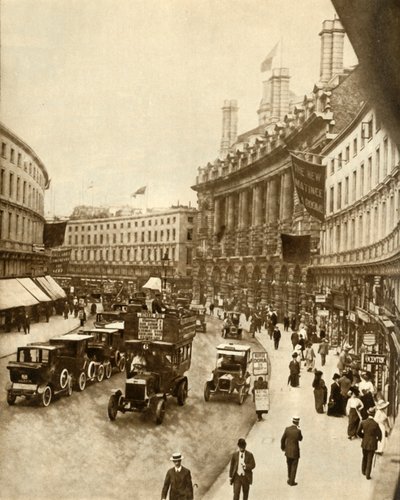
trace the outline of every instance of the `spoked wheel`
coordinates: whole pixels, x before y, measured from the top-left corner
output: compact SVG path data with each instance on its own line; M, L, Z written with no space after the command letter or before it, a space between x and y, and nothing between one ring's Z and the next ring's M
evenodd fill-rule
M114 394L110 397L108 405L108 415L110 420L113 421L115 420L118 412L118 396Z
M7 402L10 406L15 404L16 398L17 396L13 394L9 391L7 393Z
M65 389L67 386L69 378L68 370L65 368L61 371L60 378L60 385L61 389Z
M73 388L72 379L70 376L67 384L67 396L69 397L71 396L73 392Z
M105 366L105 375L106 379L110 379L112 374L112 367L111 362L108 362Z
M126 364L126 360L125 356L121 356L120 359L118 366L120 372L123 372L125 369Z
M210 398L210 391L209 382L206 382L204 388L204 398L206 402L208 402Z
M85 372L81 372L78 379L78 384L77 386L79 391L83 391L84 390L86 386L86 382L87 380Z
M162 423L165 415L166 407L166 403L164 399L160 399L157 404L156 409L156 424L159 425Z
M245 391L245 387L243 386L242 385L239 389L239 402L238 400L239 405L242 405L244 401L246 395Z
M41 399L42 406L47 407L50 405L52 399L52 395L53 395L51 387L48 384L42 394Z
M183 380L180 384L178 388L177 396L177 400L179 405L182 406L184 405L187 398L188 392L188 385L187 380Z
M105 370L104 366L105 365L102 364L98 365L98 366L96 378L98 382L102 382L104 378Z

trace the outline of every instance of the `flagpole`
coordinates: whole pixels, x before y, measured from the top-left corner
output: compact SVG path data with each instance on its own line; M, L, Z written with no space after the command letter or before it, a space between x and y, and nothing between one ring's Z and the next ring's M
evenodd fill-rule
M145 212L147 215L148 207L148 187L146 184L145 197Z

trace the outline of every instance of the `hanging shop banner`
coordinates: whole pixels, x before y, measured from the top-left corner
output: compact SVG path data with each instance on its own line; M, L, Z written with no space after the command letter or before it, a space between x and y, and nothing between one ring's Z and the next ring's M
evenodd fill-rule
M361 309L356 307L358 318L362 320L363 322L367 323L371 322L370 321L369 315L366 312Z
M322 222L324 221L325 213L325 166L309 162L298 157L291 153L293 179L300 201L310 214Z
M315 302L318 303L325 303L326 299L326 295L324 294L316 294L315 297Z
M348 319L354 323L356 323L357 319L357 315L354 311L350 311L348 317Z

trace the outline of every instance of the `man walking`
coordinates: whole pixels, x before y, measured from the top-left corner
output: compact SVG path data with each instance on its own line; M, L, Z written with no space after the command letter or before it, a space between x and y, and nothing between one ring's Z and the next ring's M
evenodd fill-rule
M365 475L367 480L371 480L371 472L373 459L378 443L382 438L382 433L378 423L374 420L375 412L375 407L368 409L368 418L362 421L357 435L363 439L361 444L363 457L361 466L362 474Z
M326 356L328 355L329 351L329 346L328 341L325 337L321 339L321 343L319 344L318 353L320 354L321 358L321 365L324 366L325 366L326 360Z
M273 334L274 346L275 350L277 350L279 346L279 344L281 337L281 333L277 325L274 328Z
M170 459L175 466L168 470L165 479L161 495L162 500L166 500L169 489L169 500L193 500L193 488L190 470L182 466L181 464L183 457L180 453L174 453Z
M299 427L300 417L293 417L292 419L293 425L286 428L281 439L281 449L285 452L287 464L288 474L288 478L287 482L290 486L294 486L298 484L295 480L300 454L299 443L303 438L301 431Z
M252 482L252 471L256 466L253 454L246 450L246 441L242 438L240 438L237 443L238 447L238 451L233 454L231 458L229 475L230 479L230 484L233 485L233 500L239 500L241 489L243 492L243 500L247 500L249 495L249 489Z

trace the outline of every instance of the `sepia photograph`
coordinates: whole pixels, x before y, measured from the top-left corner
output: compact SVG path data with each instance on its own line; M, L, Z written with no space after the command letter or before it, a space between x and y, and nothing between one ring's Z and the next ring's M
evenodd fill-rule
M400 498L400 101L400 2L393 0L0 0L0 500L229 500L354 500L395 500Z

